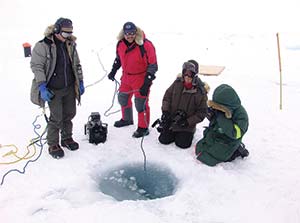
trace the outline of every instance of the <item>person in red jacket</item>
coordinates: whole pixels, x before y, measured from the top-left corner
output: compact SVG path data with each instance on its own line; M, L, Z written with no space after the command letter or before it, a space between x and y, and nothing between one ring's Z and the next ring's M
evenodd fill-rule
M122 114L122 118L114 123L114 126L119 128L133 124L132 95L136 96L134 100L136 110L138 113L138 129L133 133L133 137L139 138L149 134L148 128L150 120L150 110L148 102L150 90L150 86L151 86L158 68L155 48L151 41L145 38L145 35L142 29L138 27L132 22L126 22L118 36L118 41L116 49L116 57L113 64L111 72L108 74L108 78L113 81L115 80L115 76L119 68L122 67L122 72L120 88L119 89L118 100L121 106Z

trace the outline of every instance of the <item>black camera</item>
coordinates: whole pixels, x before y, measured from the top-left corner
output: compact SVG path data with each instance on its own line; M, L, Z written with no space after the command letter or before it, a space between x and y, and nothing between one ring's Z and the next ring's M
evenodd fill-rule
M173 118L173 123L178 124L179 124L179 122L186 119L187 117L187 116L186 112L180 109L176 111Z
M170 116L166 119L158 119L152 124L152 128L154 128L157 124L158 126L156 127L158 132L160 133L166 130L168 130L170 129L172 124L177 124L182 120L186 119L187 117L187 115L185 111L178 109L174 114Z
M153 129L157 124L158 126L156 128L159 133L163 132L165 130L169 129L171 125L171 122L163 121L161 119L157 119L157 120L153 122L152 127Z
M107 126L109 126L105 123L102 123L100 114L97 112L92 112L88 119L88 121L86 125L85 123L84 130L84 134L87 135L88 135L89 143L93 143L97 145L97 144L106 142L107 136Z

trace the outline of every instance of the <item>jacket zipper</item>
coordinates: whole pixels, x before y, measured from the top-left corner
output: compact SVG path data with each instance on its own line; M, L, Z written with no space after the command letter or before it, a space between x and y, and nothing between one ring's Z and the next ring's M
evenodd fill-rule
M64 49L64 45L62 44L60 45L63 53L64 61L64 71L65 83L65 87L68 87L67 80L67 65L66 54Z

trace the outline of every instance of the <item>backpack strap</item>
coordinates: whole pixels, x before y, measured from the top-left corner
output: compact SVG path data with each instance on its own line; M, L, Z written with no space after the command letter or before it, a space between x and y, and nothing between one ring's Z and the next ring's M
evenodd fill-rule
M145 47L144 49L144 44L143 44L139 46L141 54L142 59L143 58L146 52Z
M144 56L145 54L146 56L147 62L148 64L148 57L147 52L144 46L144 44L145 42L149 41L150 42L149 40L145 38L144 41L144 43L141 45L139 46L141 54L142 59Z

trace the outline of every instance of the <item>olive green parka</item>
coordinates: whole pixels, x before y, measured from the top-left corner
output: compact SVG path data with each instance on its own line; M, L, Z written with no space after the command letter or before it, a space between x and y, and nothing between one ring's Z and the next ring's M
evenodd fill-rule
M196 155L198 160L210 166L214 166L219 163L229 160L240 144L244 135L248 129L248 115L241 103L239 96L231 86L223 84L216 88L213 94L213 101L208 101L208 105L213 109L214 113L211 119L208 127L204 130L203 137L196 145Z

